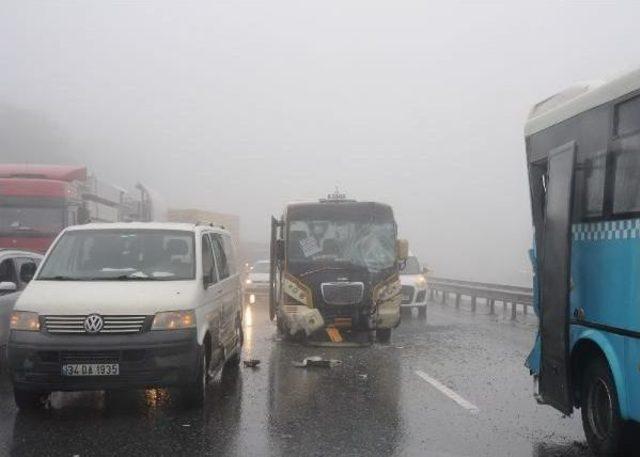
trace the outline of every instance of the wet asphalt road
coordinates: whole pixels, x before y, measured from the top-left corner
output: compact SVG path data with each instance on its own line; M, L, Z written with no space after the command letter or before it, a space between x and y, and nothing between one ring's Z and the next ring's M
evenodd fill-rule
M504 316L488 317L431 304L427 322L405 317L389 345L364 348L311 348L275 340L275 326L268 321L265 307L257 303L247 310L244 358L259 358L262 362L258 369L238 368L212 383L205 407L199 411L183 410L178 397L166 390L120 393L59 393L52 396L50 408L38 413L19 413L14 406L9 383L0 381L0 455L53 455L68 456L111 455L276 456L283 455L326 456L394 455L401 456L590 456L583 437L578 413L568 419L549 407L537 405L533 399L531 380L523 364L533 338L531 323L511 324ZM291 362L314 354L343 361L338 367L305 369L292 367ZM464 408L416 374L417 370L444 384L480 410L476 412Z

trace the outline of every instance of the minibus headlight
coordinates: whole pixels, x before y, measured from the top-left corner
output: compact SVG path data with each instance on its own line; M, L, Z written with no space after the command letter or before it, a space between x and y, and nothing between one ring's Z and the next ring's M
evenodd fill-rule
M151 330L171 330L193 328L195 327L195 314L193 310L187 311L174 311L157 313L154 318Z
M19 311L15 311L11 313L10 324L10 329L14 330L31 331L39 331L40 329L39 315L34 312Z
M300 304L303 304L309 307L313 307L313 297L311 289L301 281L289 273L285 273L283 283L283 289L286 296L290 297Z

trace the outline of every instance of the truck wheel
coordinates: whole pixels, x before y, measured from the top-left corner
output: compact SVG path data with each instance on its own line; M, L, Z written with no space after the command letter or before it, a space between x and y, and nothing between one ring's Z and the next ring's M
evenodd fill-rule
M182 395L184 404L188 408L202 407L206 396L206 389L208 381L208 362L206 352L203 347L199 351L198 363L196 369L196 376L194 380L186 386L182 388Z
M390 342L391 334L391 329L379 329L377 330L376 331L376 337L378 342L381 343L386 344Z
M418 308L418 318L421 320L426 320L427 316L427 306L425 305Z
M589 363L583 373L581 391L582 410L581 412L583 427L589 445L595 454L604 456L623 455L626 448L628 424L621 418L616 388L609 366L603 358L599 357Z
M14 386L14 399L16 404L20 410L35 410L40 409L43 405L48 393L39 392L37 391L23 390Z

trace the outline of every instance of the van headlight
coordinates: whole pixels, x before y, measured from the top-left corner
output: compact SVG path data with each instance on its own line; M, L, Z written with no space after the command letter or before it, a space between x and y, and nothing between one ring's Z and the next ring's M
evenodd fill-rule
M171 330L193 328L195 327L195 314L193 310L186 311L174 311L157 313L154 318L151 330Z
M15 311L11 313L10 324L10 329L14 330L31 331L39 331L40 329L39 315L34 312L19 311Z
M427 283L426 279L425 277L421 275L422 276L418 276L415 281L415 286L420 289L424 289L426 287Z
M248 278L245 280L245 284L248 285L252 284L252 280L249 278Z

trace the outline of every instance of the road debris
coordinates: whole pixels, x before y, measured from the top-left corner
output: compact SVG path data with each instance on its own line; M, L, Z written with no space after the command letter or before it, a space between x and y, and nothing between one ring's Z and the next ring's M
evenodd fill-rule
M303 368L312 367L332 368L338 365L342 364L342 361L335 359L324 359L319 356L310 356L312 357L307 357L301 362L292 362L295 367Z
M245 368L257 368L261 361L257 359L251 359L243 361L243 363Z

